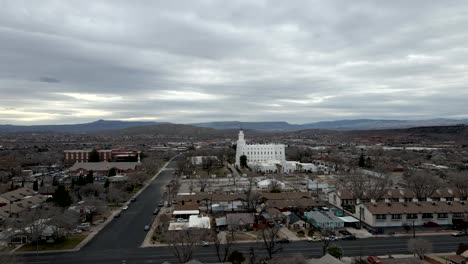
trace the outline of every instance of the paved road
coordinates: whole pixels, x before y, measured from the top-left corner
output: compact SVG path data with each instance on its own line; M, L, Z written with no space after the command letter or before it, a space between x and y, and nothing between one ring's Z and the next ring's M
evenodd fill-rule
M174 176L172 175L175 162L171 162L148 187L137 197L137 201L131 203L126 211L122 211L121 216L112 221L89 243L82 249L83 252L96 250L117 249L130 249L139 247L146 236L145 225L150 225L152 222L154 209L158 207L158 204L161 200L164 188Z
M73 253L63 254L55 254L35 256L27 256L26 262L39 264L54 263L80 264L85 263L122 263L122 260L126 260L126 263L161 263L165 261L169 261L173 263L177 263L171 252L171 249L167 247L158 247L156 248L143 248L87 250ZM406 245L409 237L387 237L385 238L376 238L362 239L355 241L341 241L337 242L343 249L346 256L357 256L399 254L408 253ZM300 253L308 257L317 257L321 256L322 251L320 242L303 242L301 241L283 245L282 255L292 255ZM424 236L424 238L430 240L433 244L433 252L454 252L460 242L468 243L468 238L457 238L449 236ZM197 248L193 258L206 262L218 262L216 254L213 246ZM234 248L241 251L247 258L250 247L254 247L257 252L261 253L260 245L255 243L242 243L234 245Z

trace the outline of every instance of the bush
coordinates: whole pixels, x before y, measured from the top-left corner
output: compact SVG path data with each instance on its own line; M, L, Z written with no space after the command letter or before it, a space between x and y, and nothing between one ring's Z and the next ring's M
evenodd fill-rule
M303 230L301 230L297 232L297 235L302 237L303 235L304 237L305 233Z

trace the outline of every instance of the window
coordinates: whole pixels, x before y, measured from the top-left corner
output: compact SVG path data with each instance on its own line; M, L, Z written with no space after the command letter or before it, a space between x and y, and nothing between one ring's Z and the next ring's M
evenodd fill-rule
M431 213L423 213L422 218L431 219L433 218L433 214Z
M401 220L402 216L401 214L392 214L392 220Z
M418 219L417 214L407 214L407 219L417 219L417 217Z
M445 197L446 201L454 201L454 197L446 197L446 199Z
M399 202L399 198L391 198L391 202Z
M453 213L453 218L464 218L464 213Z
M405 202L412 202L412 198L405 198L405 200L404 198Z
M446 213L438 213L438 219L443 219L448 218L448 214Z
M377 214L376 217L377 220L385 220L386 219L386 215L384 214Z

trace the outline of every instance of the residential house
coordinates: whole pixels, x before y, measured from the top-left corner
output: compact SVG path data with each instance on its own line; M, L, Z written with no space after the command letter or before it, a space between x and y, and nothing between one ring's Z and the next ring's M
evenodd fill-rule
M313 211L309 211L311 212L306 212L304 215L305 219L315 227L323 229L328 229L335 230L344 228L344 222L333 214L334 213L329 212Z
M356 212L355 217L359 219L359 218L367 224L374 227L388 227L408 225L414 225L419 226L429 221L434 222L440 225L451 225L454 219L466 219L468 216L468 202L462 201L445 201L443 202L404 202L390 203L382 202L361 204L356 206Z
M226 220L228 227L229 230L244 230L244 229L248 230L252 229L253 226L255 222L255 218L253 214L247 213L230 213L226 215Z
M294 213L290 213L288 214L287 215L287 222L286 224L289 229L297 230L304 229L309 229L311 225L296 214Z

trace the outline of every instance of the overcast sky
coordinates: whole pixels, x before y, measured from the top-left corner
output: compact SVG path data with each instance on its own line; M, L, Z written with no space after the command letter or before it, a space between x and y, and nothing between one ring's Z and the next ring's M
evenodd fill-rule
M243 121L287 121L291 123L303 123L326 120L365 118L392 119L468 118L468 1L310 1L236 1L46 1L0 0L0 124L52 124L85 122L103 119L168 121L178 123L236 120Z

